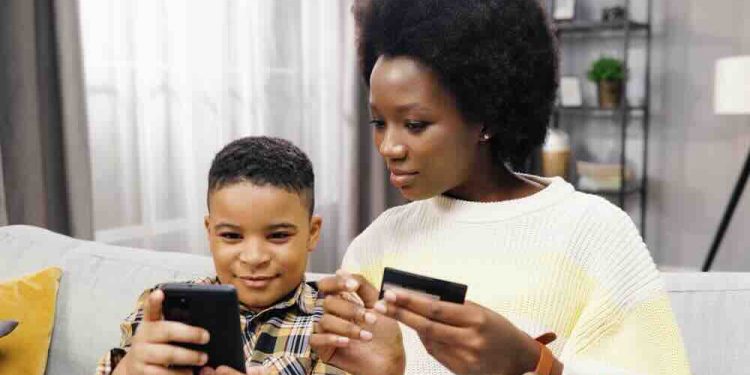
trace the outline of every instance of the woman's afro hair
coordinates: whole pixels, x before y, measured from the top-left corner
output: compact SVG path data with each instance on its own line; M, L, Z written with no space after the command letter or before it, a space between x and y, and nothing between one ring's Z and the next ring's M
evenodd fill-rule
M524 161L534 149L544 142L558 84L558 58L557 45L544 10L536 0L358 0L353 8L357 24L358 53L364 79L368 85L374 65L380 56L394 57L405 56L413 58L428 67L436 74L442 85L455 97L458 108L466 121L483 125L492 136L492 150L497 162L518 164Z

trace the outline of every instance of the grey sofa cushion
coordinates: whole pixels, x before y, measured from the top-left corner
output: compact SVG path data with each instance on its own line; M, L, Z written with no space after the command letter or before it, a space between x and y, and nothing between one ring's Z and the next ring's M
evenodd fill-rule
M750 356L750 293L750 273L712 273L664 273L663 277L687 351L691 366L693 374L748 374L744 361Z
M59 266L63 271L57 303L57 308L46 375L93 374L97 360L120 340L119 322L133 309L137 298L143 290L161 282L184 280L214 274L211 257L177 253L159 252L113 246L99 243L77 240L39 228L26 226L0 227L0 279L8 279L38 270L48 266Z

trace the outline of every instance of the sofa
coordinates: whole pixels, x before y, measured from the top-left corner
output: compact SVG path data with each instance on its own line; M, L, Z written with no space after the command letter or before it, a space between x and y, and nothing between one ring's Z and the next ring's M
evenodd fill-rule
M58 266L64 270L58 294L57 309L46 374L51 375L92 374L99 357L120 340L119 322L133 307L136 298L144 289L168 280L184 280L213 273L211 257L121 247L75 239L32 226L0 226L0 281L14 278L50 266ZM663 275L687 349L693 372L697 374L748 374L745 358L750 358L750 292L750 273L664 273ZM309 278L313 279L321 276L310 273Z

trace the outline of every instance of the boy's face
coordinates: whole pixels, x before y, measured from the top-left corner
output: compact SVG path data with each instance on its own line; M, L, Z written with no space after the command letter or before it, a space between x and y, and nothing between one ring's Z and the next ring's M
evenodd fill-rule
M296 288L303 279L308 255L317 245L322 222L319 216L310 217L307 205L300 195L271 185L259 186L246 181L228 185L210 193L209 202L210 211L204 220L216 271L221 283L235 286L240 302L252 310L258 311L271 306Z

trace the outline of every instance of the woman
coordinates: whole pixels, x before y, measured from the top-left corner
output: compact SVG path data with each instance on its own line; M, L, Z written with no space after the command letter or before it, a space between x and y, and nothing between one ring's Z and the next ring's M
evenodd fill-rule
M543 142L557 86L557 52L544 12L535 0L375 0L356 6L361 64L368 87L375 144L391 172L390 180L411 203L385 211L350 245L343 263L344 272L320 282L319 289L334 296L353 291L362 299L363 308L352 298L328 297L313 345L325 353L329 362L356 374L404 373L403 344L396 320L415 330L429 355L455 373L550 374L573 374L689 374L683 346L669 303L654 263L628 215L601 198L577 192L561 178L547 179L512 172L508 163L522 161ZM386 292L384 301L377 301L384 266L467 284L467 302L463 305L434 301L406 291ZM421 364L406 362L407 371L418 373Z

